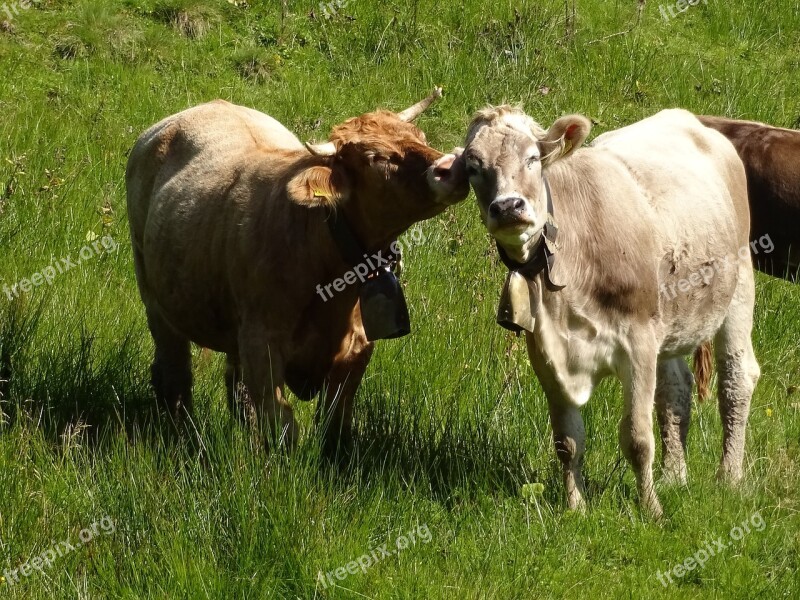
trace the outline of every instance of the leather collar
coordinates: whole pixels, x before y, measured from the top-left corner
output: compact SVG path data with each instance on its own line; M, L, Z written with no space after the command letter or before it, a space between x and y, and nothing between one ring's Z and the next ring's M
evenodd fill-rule
M353 230L343 213L339 210L331 212L326 220L330 232L342 258L351 267L361 264L371 264L367 261L370 257ZM398 253L392 252L392 242L386 249L382 251L382 255L389 258L389 267L393 272L402 257ZM385 266L379 266L368 273L366 278L371 279L387 268Z
M359 275L360 282L358 297L364 334L369 341L401 337L411 332L410 319L402 288L395 273L398 269L399 253L391 251L399 246L393 242L387 250L381 250L371 257L367 253L355 234L344 215L340 213L333 213L327 219L330 232L342 258L352 269L350 273L357 270L359 265L367 265L371 270L364 275ZM372 265L371 258L376 258L376 264Z

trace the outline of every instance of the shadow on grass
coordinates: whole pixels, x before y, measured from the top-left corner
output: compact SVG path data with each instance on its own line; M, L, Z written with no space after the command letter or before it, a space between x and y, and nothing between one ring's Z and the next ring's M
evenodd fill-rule
M61 443L64 435L80 432L91 445L95 445L107 435L124 430L129 437L152 437L158 439L169 439L174 427L160 415L149 387L149 378L142 366L146 364L139 336L128 331L112 343L101 344L82 324L76 334L63 329L58 339L46 339L39 330L43 313L48 303L47 297L32 304L25 298L15 298L0 307L0 407L3 429L8 429L18 424L32 425L42 430L48 440L55 444Z
M80 435L92 449L123 432L132 441L183 449L194 455L203 445L217 446L217 442L202 439L206 436L230 435L232 423L211 425L209 415L178 429L157 405L149 384L149 359L142 334L130 331L111 342L97 338L81 324L76 331L60 330L58 339L47 339L39 329L47 299L34 303L16 299L0 307L0 408L5 418L0 432L17 424L40 429L53 446L63 445L65 436ZM524 483L544 480L554 497L546 500L559 503L557 471L539 473L531 467L526 450L517 438L482 411L488 407L475 407L468 412L454 410L442 417L382 397L365 388L358 393L360 430L350 462L334 468L336 479L344 485L396 481L448 503L488 489L502 495L516 496ZM313 427L311 440L299 447L296 460L317 462L323 477L331 474L331 465L321 458L315 437L319 432Z
M470 498L485 495L488 490L500 496L519 496L521 486L530 482L545 481L546 501L556 503L560 501L558 482L561 478L555 468L537 469L533 467L526 447L511 433L488 414L482 414L483 407L473 407L470 412L449 411L443 418L378 396L364 397L359 393L359 428L351 460L337 468L345 485L353 482L363 485L395 482L431 497L449 506Z

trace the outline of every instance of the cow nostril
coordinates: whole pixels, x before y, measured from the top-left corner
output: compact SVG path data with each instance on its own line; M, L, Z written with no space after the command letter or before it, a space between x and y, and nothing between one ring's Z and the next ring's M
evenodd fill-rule
M524 213L526 205L524 198L516 197L497 199L490 204L489 213L492 217L497 217L505 213Z

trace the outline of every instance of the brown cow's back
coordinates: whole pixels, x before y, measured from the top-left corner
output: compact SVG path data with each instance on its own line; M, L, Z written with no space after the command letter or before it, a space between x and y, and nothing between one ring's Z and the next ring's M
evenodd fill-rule
M219 101L193 108L166 119L143 134L131 155L128 172L128 199L132 237L142 291L178 331L201 345L229 353L236 351L235 326L247 311L267 309L274 317L276 329L283 329L287 340L291 337L308 304L314 301L314 285L325 280L319 257L310 257L305 239L314 239L314 250L337 261L335 249L326 245L321 212L296 205L284 196L285 180L294 163L314 160L298 139L275 120L255 111Z
M748 181L748 191L751 219L751 250L755 267L770 275L796 280L800 261L800 131L773 127L761 123L708 116L699 116L703 124L719 131L733 143L745 167Z

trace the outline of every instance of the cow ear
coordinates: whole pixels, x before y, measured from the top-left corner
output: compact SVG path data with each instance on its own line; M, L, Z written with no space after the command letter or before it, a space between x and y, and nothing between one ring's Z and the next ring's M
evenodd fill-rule
M575 114L562 117L553 123L545 135L540 141L543 151L542 164L547 165L569 155L581 146L590 133L591 127L591 121L584 116Z
M304 169L294 176L287 185L287 191L290 199L297 204L310 207L321 206L333 206L345 199L349 192L345 177L338 171L326 166L313 166Z

